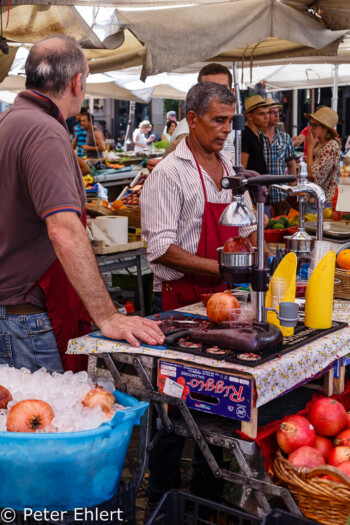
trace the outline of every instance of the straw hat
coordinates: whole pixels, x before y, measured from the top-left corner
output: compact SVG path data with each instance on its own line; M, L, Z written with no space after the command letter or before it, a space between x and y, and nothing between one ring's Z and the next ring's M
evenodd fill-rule
M268 105L265 100L264 98L259 95L253 95L245 100L245 108L244 113L245 115L251 112L260 107L268 107Z
M336 132L334 128L335 128L338 122L338 114L332 109L328 107L322 107L312 114L304 113L304 115L309 121L311 117L320 124L324 126L334 133L335 136Z
M282 108L282 105L274 100L274 99L270 97L266 97L268 98L265 98L265 102L268 104L269 108L275 107Z

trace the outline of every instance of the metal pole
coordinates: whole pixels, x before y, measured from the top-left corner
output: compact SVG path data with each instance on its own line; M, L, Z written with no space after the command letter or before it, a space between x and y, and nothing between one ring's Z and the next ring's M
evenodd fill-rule
M264 203L257 203L257 262L259 271L264 269ZM263 322L266 320L265 301L265 292L257 292L257 308L258 322Z
M129 118L124 141L124 151L127 151L131 149L131 147L129 147L132 143L132 138L131 140L132 134L132 130L134 126L135 108L136 103L134 101L130 101L129 106Z
M232 68L234 85L236 100L236 113L240 115L241 109L240 89L239 86L238 75L237 62L232 62ZM235 165L240 167L241 163L241 130L235 130Z
M293 104L292 123L292 136L297 136L298 134L298 89L293 89Z
M339 64L335 64L334 67L334 78L332 90L332 99L331 106L333 110L337 112L338 108L338 76Z

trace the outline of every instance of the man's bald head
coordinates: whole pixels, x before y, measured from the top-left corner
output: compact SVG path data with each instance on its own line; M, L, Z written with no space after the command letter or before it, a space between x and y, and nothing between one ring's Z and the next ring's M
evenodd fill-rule
M83 79L87 66L87 62L81 46L72 38L63 36L51 37L42 40L34 45L29 54L25 65L26 77L26 89L34 89L52 96L58 97L63 94L68 87L70 83L77 74L81 73Z

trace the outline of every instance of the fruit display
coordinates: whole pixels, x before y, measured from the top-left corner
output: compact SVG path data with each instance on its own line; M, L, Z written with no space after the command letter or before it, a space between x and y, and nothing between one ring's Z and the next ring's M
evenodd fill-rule
M81 372L74 374L68 372L51 376L45 369L41 369L31 374L26 368L11 370L7 373L8 367L0 367L0 424L0 432L41 433L55 433L81 431L96 428L113 418L116 412L124 408L116 402L114 395L109 391L100 386L93 383L86 372Z
M329 465L337 468L350 477L350 426L349 415L341 403L332 398L322 397L312 402L305 417L297 414L286 417L280 424L276 432L276 442L291 464L297 467L315 468L322 465ZM340 483L340 479L327 475L322 478Z
M142 187L148 176L148 173L142 173L139 179L138 180L136 185L131 188L128 189L125 195L122 199L122 203L125 205L139 206L140 204L139 200L142 188Z
M350 249L345 249L338 253L336 261L337 265L340 269L346 270L350 270Z

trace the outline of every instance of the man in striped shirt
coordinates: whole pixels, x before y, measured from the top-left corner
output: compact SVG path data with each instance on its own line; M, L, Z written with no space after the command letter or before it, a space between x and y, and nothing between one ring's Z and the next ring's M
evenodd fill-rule
M217 257L217 248L233 235L248 237L256 246L256 226L233 228L219 225L219 219L223 210L232 200L232 193L221 189L222 176L234 176L231 154L222 151L226 139L231 130L231 123L235 108L235 97L224 85L209 81L199 83L192 87L186 98L186 116L189 128L189 136L181 141L173 152L159 163L145 182L141 195L141 218L143 235L147 243L147 258L154 275L154 311L170 310L182 305L198 301L200 291L224 289L226 285L221 282ZM149 465L150 473L148 489L149 505L155 504L166 491L179 486L179 465L184 438L169 434L160 439L152 452ZM214 481L198 449L196 455L196 479L203 481L201 472L205 473L206 485L210 486ZM244 196L246 205L253 207L247 191Z
M190 132L187 140L182 140L174 151L159 163L147 180L141 194L141 215L143 235L147 243L147 258L154 275L154 298L158 305L156 309L161 310L161 295L164 302L164 283L172 283L183 278L185 274L208 276L218 279L220 276L216 253L214 258L200 257L196 254L201 235L205 198L196 161L198 161L202 174L208 203L229 204L233 198L231 192L222 190L220 184L222 176L234 176L231 156L222 150L225 140L231 129L231 122L234 112L234 95L225 87L213 82L202 82L191 88L186 100L186 111ZM239 228L237 235L249 238L253 245L256 245L256 225ZM253 207L247 191L244 196L246 205ZM200 298L193 297L193 303ZM226 236L230 237L229 228ZM204 106L205 113L200 112Z

